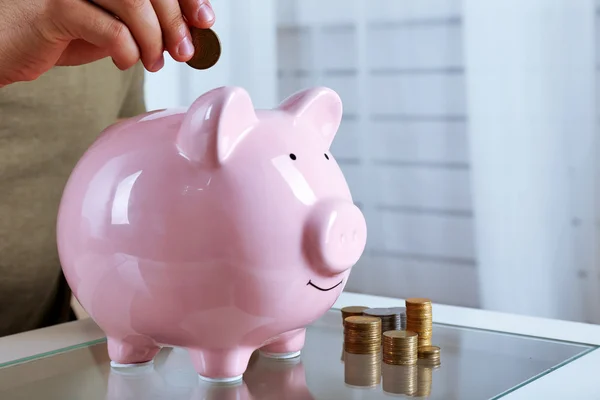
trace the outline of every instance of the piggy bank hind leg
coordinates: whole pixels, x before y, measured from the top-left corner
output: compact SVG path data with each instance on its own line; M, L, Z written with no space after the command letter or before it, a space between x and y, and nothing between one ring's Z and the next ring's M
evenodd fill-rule
M140 335L130 335L124 338L117 338L108 336L107 341L109 356L111 360L111 366L117 368L141 366L151 363L156 355L161 350L154 340L146 336Z
M305 342L305 335L306 329L302 328L293 331L287 332L281 335L273 342L261 348L260 350L263 355L270 358L283 359L287 359L297 357L299 356Z

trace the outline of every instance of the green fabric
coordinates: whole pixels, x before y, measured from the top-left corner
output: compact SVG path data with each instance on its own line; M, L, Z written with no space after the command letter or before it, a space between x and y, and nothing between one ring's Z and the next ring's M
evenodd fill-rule
M117 120L145 112L143 93L144 72L140 64L127 71L119 71L108 58L94 63L77 67L56 67L35 81L12 84L0 89L0 336L17 333L65 322L73 318L70 303L71 294L62 275L57 252L55 235L57 210L65 183L77 161L102 130Z

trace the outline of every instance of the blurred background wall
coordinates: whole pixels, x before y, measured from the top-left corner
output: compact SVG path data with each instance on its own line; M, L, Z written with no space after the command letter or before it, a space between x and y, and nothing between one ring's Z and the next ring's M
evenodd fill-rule
M597 52L600 21L598 0L277 0L213 0L218 19L214 28L222 40L223 52L220 62L209 71L196 71L170 61L160 73L147 75L147 106L151 109L189 105L201 93L222 85L238 85L248 89L257 107L272 107L293 92L314 85L330 86L341 95L345 109L343 123L331 150L346 175L356 202L365 213L370 231L366 253L354 269L346 290L394 297L427 296L436 302L581 321L600 322L600 269L598 259L600 219L598 215L598 69Z

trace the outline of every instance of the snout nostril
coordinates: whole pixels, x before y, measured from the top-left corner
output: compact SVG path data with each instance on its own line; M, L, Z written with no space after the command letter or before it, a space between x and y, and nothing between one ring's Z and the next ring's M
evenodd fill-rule
M355 241L357 240L358 236L356 230L354 230L353 233L352 240Z
M342 233L340 236L340 241L342 245L345 244L345 240L346 240L345 234Z

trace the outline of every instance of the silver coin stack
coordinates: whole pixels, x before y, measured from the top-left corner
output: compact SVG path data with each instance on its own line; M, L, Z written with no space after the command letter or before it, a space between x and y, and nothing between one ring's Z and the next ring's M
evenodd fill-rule
M382 322L381 329L382 334L387 331L394 330L406 330L406 312L404 307L396 307L394 308L373 308L367 309L363 311L363 315L367 316L371 316L380 318Z
M404 307L394 307L389 309L397 316L397 322L398 324L396 329L399 330L406 330L406 308Z

